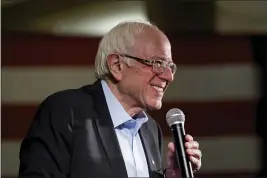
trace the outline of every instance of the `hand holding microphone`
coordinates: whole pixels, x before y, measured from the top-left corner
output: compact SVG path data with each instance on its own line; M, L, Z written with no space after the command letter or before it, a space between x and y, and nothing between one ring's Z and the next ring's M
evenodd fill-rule
M171 109L166 115L166 120L172 132L174 140L174 143L170 142L168 146L169 150L167 156L167 162L166 177L169 178L192 178L194 177L193 172L193 170L199 170L201 166L201 151L199 150L199 146L198 142L194 141L192 136L191 135L187 135L185 134L184 125L185 117L183 113L180 109Z

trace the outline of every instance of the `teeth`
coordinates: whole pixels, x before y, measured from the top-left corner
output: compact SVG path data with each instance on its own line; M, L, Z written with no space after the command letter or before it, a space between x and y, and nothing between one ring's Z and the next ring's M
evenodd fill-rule
M158 91L161 92L163 92L163 88L153 85L150 85Z

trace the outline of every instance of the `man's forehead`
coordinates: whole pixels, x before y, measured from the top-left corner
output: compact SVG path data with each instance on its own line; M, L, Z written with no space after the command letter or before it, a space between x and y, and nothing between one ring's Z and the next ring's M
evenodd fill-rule
M170 56L168 55L153 55L149 58L151 59L155 60L153 59L157 60L158 59L168 61L172 61L172 58L170 54Z
M168 61L172 61L172 56L171 49L169 45L165 43L165 45L161 45L152 49L154 50L149 52L153 52L149 54L152 54L149 57L153 59L160 59Z
M172 54L170 48L166 47L164 46L166 45L154 45L150 43L145 43L140 46L135 50L135 54L141 57L141 56L147 59L160 59L168 61L172 61Z

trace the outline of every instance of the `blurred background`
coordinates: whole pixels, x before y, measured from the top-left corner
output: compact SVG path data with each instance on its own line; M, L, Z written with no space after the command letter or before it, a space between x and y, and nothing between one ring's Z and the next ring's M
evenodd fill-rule
M173 83L166 92L162 109L151 113L162 127L166 144L171 138L171 134L165 120L165 115L168 110L175 107L180 108L186 115L185 130L196 138L200 143L203 154L203 165L201 171L197 172L197 177L267 177L267 132L267 106L266 102L267 78L266 68L267 64L267 1L234 1L168 0L164 1L158 0L137 1L85 0L2 0L1 4L2 30L1 40L2 60L2 89L1 128L2 132L1 157L1 170L3 178L13 178L17 175L19 163L19 151L21 140L25 135L38 106L48 95L63 89L80 87L94 82L94 59L99 41L104 34L119 22L126 20L148 20L155 24L166 33L172 44L173 59L178 65L178 70Z

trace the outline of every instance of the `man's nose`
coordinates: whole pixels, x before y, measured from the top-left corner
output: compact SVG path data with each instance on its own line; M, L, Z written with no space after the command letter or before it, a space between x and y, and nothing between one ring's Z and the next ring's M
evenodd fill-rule
M169 82L172 82L174 78L174 73L173 75L172 71L170 67L166 67L163 73L160 74L159 77Z

